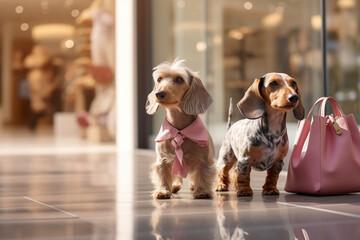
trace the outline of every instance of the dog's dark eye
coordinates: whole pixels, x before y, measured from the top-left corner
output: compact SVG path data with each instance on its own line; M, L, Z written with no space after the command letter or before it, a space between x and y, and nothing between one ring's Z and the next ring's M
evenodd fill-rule
M277 87L278 85L276 81L274 81L270 83L269 86L272 87Z
M181 84L185 81L180 77L176 77L178 78L175 78L174 82L178 84Z
M161 82L162 78L160 76L157 80L158 83Z
M297 84L295 81L291 83L291 85L294 89L297 85Z

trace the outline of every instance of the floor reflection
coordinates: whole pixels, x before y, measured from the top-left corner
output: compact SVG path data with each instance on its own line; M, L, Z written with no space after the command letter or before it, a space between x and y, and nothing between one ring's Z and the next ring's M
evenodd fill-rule
M326 239L332 240L343 239L360 239L360 194L351 194L335 196L311 196L291 194L284 196L285 203L287 206L302 210L299 214L289 210L287 220L292 227L294 238L299 240Z
M170 200L153 200L151 194L153 187L149 177L150 167L154 160L155 154L151 151L137 151L129 153L103 153L20 155L8 155L0 157L0 239L44 239L48 240L63 239L102 239L109 240L122 239L271 239L283 240L292 239L316 240L321 239L360 239L360 194L318 197L292 194L287 194L283 190L285 179L284 175L280 176L278 187L281 191L280 196L262 196L260 191L265 177L257 172L252 173L252 186L255 196L238 198L235 191L216 193L213 199L207 200L193 199L189 187L189 183L185 180L182 190Z
M226 194L216 193L216 206L217 220L219 227L220 234L222 239L226 240L237 239L241 240L246 238L244 237L249 235L249 233L245 231L240 227L238 209L237 204L238 200L236 194ZM224 212L224 201L229 202L232 209L234 210L233 215L226 218ZM252 197L246 197L245 200L250 201L252 200ZM231 226L235 226L231 230Z
M214 212L210 211L212 202L208 200L208 202L204 204L207 207L199 206L202 202L195 202L199 200L176 199L175 201L159 200L153 200L152 202L154 209L151 214L151 220L152 231L151 233L154 238L158 240L163 239L216 239L216 233L215 229L216 225ZM192 198L189 192L189 197Z
M217 193L215 198L216 204L216 212L218 225L221 238L225 240L236 239L266 239L271 235L276 236L276 239L290 239L290 235L282 216L282 210L274 208L274 206L279 198L278 196L246 197L238 198L235 192L230 193Z

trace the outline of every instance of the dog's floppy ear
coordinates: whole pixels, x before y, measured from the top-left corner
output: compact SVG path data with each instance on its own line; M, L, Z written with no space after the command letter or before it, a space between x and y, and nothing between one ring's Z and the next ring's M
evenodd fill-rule
M159 106L159 103L156 102L156 98L155 94L156 90L154 85L154 88L152 92L147 96L146 109L147 114L152 115L156 112Z
M197 115L205 112L212 103L213 101L212 97L210 95L202 83L202 82L196 74L189 70L187 70L188 75L189 73L190 79L190 87L183 97L183 101L182 108L184 112L190 115Z
M239 101L237 105L239 109L243 116L249 119L257 119L263 116L265 112L265 102L261 94L261 88L265 78L263 77L255 79L253 83L245 93L244 97Z
M298 120L303 120L305 116L305 112L304 108L302 104L301 96L299 91L297 91L297 93L299 97L299 101L298 105L293 111L294 117Z

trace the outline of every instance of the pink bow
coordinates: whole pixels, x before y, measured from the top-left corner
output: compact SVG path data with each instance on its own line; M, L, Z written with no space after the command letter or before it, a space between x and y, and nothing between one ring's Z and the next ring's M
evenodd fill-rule
M178 130L168 123L169 122L165 119L158 135L155 140L157 142L161 142L170 139L172 139L171 143L175 149L176 156L173 164L172 173L177 175L180 177L185 178L187 175L187 171L185 162L183 158L183 151L181 147L182 143L184 142L184 138L188 138L204 148L208 143L208 133L200 117L197 117L196 120L187 127L180 131Z

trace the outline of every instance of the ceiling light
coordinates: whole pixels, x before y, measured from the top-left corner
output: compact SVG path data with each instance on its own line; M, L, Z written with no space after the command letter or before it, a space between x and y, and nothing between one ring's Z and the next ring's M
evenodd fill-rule
M20 25L20 29L25 32L26 31L29 29L29 24L27 23L23 23Z
M247 2L244 3L244 8L248 10L251 10L253 8L253 4L252 3L247 1Z
M233 30L229 31L228 35L232 38L238 40L242 40L244 37L244 35L241 31L237 30Z
M238 30L239 31L244 34L251 34L256 31L255 30L253 27L243 26L244 27L239 27Z
M24 9L23 6L19 5L15 8L15 12L18 14L19 14L23 13Z
M282 22L283 18L283 14L279 12L276 12L269 14L264 17L263 16L262 22L263 26L272 28L277 26Z
M322 26L322 20L320 15L313 15L311 18L311 25L314 30L320 30Z
M73 9L71 12L71 16L75 18L79 16L80 15L80 11L77 9Z
M75 44L74 41L69 39L70 40L66 40L64 43L65 48L69 49L73 48Z
M338 7L342 9L349 9L355 7L355 0L338 0L337 3Z
M196 47L196 48L198 52L202 52L206 50L207 48L207 44L206 43L201 41L202 42L197 42Z
M41 24L43 25L38 25L33 27L32 30L32 35L33 39L38 40L59 39L68 39L73 37L75 33L75 27L71 25L65 24Z

